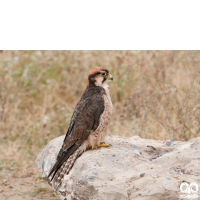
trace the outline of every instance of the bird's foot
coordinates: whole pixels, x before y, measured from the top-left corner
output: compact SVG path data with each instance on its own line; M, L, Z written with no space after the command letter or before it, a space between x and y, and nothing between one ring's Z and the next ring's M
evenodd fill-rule
M102 147L108 147L113 145L109 144L105 144L105 142L100 142L100 145L99 146L95 146L94 149L96 149Z
M112 146L110 144L106 144L103 142L101 142L99 146L100 147L107 147Z

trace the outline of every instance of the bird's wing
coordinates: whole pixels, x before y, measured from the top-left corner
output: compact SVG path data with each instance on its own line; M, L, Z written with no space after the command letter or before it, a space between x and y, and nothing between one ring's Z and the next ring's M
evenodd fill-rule
M54 172L54 173L51 180L52 180L57 171L61 166L73 153L84 141L88 137L91 132L91 131L95 131L99 125L100 121L100 117L104 110L104 100L102 94L96 94L91 97L79 102L76 107L72 117L68 131L64 140L63 145L58 155L57 160L50 173L48 177Z

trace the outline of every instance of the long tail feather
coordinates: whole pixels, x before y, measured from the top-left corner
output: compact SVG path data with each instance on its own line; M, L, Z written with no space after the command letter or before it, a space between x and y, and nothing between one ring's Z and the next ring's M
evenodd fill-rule
M68 174L73 165L78 157L83 153L83 150L80 146L63 164L59 169L56 174L53 181L54 188L57 189L61 183L64 176L64 175Z
M62 165L74 152L78 147L75 143L74 145L69 148L66 152L64 150L61 156L58 155L57 160L50 172L48 176L48 178L50 177L53 172L52 178L51 176L51 181L52 181L56 173Z

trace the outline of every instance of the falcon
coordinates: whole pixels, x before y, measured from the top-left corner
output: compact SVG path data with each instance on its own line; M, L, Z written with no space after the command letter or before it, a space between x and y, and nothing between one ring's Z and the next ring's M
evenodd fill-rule
M111 118L113 113L113 108L109 92L108 82L113 81L113 78L108 69L98 67L90 71L88 77L88 83L87 87L82 96L80 100L76 106L70 121L69 127L64 139L62 147L58 153L57 160L50 172L48 176L57 188L59 186L65 174L68 174L74 163L77 158L82 155L82 153L88 149L93 149L99 147L108 147L110 144L104 144L104 140L107 135L107 129Z

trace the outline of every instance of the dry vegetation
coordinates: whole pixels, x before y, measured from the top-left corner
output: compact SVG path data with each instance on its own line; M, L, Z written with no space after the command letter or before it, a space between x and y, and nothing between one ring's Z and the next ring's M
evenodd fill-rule
M4 51L0 53L0 171L0 178L4 179L7 176L2 171L7 170L17 176L18 172L24 168L32 170L35 158L41 149L52 139L58 136L66 133L73 110L87 85L87 75L89 70L95 67L101 66L109 69L114 77L114 82L110 84L111 95L114 107L114 115L109 128L110 134L114 134L124 136L129 136L138 135L144 138L161 139L166 139L173 138L177 140L188 140L194 137L200 136L200 97L199 93L200 89L200 51Z

